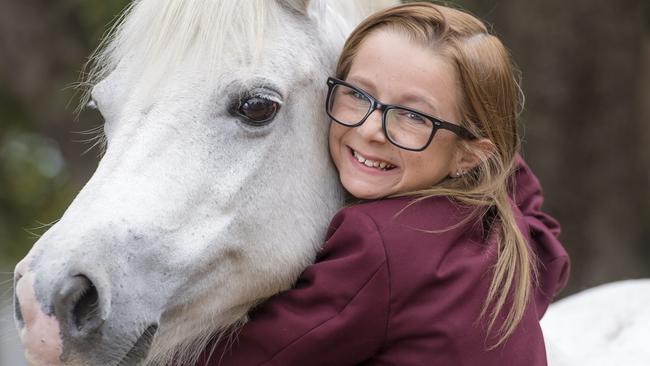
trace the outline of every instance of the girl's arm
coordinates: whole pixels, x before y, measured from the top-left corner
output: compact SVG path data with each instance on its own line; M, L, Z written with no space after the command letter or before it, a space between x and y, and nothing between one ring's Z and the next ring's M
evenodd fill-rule
M513 198L517 206L524 216L525 221L530 230L531 244L537 256L538 263L543 264L538 267L539 274L537 291L535 293L535 298L538 313L541 319L552 299L564 288L568 280L570 264L568 254L559 241L560 225L556 220L541 210L543 200L542 189L539 181L521 157L517 154L515 165L515 188L513 194Z
M250 321L239 332L235 330L232 342L222 341L213 348L208 348L199 361L198 366L297 365L354 365L376 353L383 343L388 319L388 273L382 240L372 219L362 214L343 210L332 221L329 237L319 254L316 263L307 268L294 288L271 298L250 314Z

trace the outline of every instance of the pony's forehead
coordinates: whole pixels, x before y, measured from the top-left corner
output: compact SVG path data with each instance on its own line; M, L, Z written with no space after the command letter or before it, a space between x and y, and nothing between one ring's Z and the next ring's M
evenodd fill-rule
M212 74L203 73L204 68L194 69L186 68L182 65L173 69L156 66L150 67L145 73L140 72L138 63L133 60L119 64L117 68L88 88L88 95L100 106L105 118L117 115L109 115L110 110L133 111L148 110L152 104L166 103L169 107L179 102L186 103L199 107L200 103L209 99L225 100L252 93L272 94L282 98L286 97L300 80L314 80L320 77L324 88L326 75L325 70L317 69L308 74L299 71L300 67L311 70L303 65L274 70L274 62L260 61L254 70L246 65L222 65L218 68L214 68Z
M233 89L227 86L246 88L259 85L260 81L283 91L297 79L314 73L325 74L320 53L328 52L327 41L317 41L321 36L315 23L310 23L306 16L290 9L274 0L209 0L175 1L141 0L133 3L108 37L105 46L95 55L87 82L86 96L81 105L89 98L98 96L116 109L124 111L127 104L138 110L161 100L168 89L177 99L184 90L191 90L187 97Z

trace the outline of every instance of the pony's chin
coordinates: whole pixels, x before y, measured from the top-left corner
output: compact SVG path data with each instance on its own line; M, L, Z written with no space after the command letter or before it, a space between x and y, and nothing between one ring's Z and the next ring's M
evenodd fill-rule
M51 324L57 322L47 318L43 327L35 327L27 331L23 330L21 333L21 340L23 344L25 357L31 365L46 366L55 366L62 365L61 358L62 350L61 341L58 330L58 325Z
M25 358L30 365L47 366L61 366L62 364L60 359L61 355L61 349L60 342L52 342L51 338L39 337L39 332L34 332L23 340ZM58 335L57 337L54 339L58 339Z
M29 365L38 366L61 366L62 364L58 357L53 355L45 354L41 351L38 355L35 355L26 350L24 354L25 358Z

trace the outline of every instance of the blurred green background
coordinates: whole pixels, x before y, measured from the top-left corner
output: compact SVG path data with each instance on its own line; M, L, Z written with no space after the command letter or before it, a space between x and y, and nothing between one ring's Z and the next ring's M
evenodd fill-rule
M89 54L97 46L106 27L129 1L123 0L102 0L26 1L10 0L0 2L0 268L6 268L24 255L37 236L45 230L45 224L51 223L59 217L93 171L97 158L97 150L83 154L90 146L79 142L92 136L82 133L101 124L100 117L92 113L83 113L75 123L74 110L78 103L72 86L79 79L79 73Z
M562 239L573 258L573 273L566 294L604 282L636 277L650 277L650 65L650 6L648 0L591 1L529 0L488 1L468 0L456 2L491 24L510 49L523 74L523 87L527 100L523 121L525 128L524 155L544 185L547 210L564 224ZM98 150L82 153L90 146L77 141L90 137L81 133L101 124L99 116L86 111L74 122L74 110L78 103L70 86L79 80L79 72L109 24L126 4L127 0L2 0L0 4L0 267L9 272L45 229L45 225L57 220L92 173L97 162Z

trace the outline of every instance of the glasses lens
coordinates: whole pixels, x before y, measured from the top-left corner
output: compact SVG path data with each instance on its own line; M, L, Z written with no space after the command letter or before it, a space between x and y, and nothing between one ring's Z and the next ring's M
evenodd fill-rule
M434 127L431 120L415 112L399 108L391 108L386 111L386 128L389 139L394 143L408 149L421 149L426 146L433 131Z
M333 86L330 92L330 98L327 113L334 119L340 123L347 125L355 125L361 122L368 113L371 107L371 101L367 96L352 88L339 84Z

